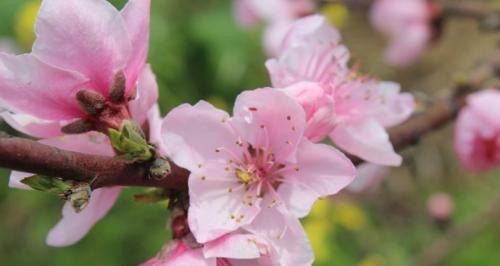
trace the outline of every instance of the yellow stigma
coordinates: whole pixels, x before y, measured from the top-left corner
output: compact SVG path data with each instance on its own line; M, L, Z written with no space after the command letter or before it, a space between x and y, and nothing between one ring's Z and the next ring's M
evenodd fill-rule
M248 171L243 171L238 169L237 171L236 169L236 175L242 183L247 184L249 184L254 178L254 174Z

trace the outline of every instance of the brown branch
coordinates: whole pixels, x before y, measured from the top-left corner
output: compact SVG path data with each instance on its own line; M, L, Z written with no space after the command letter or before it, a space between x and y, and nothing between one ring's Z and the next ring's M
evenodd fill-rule
M450 254L465 244L478 233L484 229L488 225L500 220L500 197L497 197L488 205L472 218L456 226L451 228L446 232L432 244L426 248L424 250L414 261L412 265L417 266L430 266L441 265Z
M160 187L176 189L183 189L187 187L187 179L190 172L173 164L172 165L172 173L160 180L152 179L148 178L149 168L149 163L137 164L131 164L127 161L119 160L106 156L91 155L63 150L34 141L22 138L12 137L2 135L0 138L0 166L15 170L50 176L56 176L65 179L86 182L94 181L92 184L93 188L112 186L131 186Z

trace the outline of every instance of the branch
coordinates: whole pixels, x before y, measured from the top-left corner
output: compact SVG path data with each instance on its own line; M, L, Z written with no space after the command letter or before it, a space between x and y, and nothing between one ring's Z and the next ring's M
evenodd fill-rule
M22 138L0 135L0 166L15 170L50 176L56 176L68 180L72 180L84 182L92 182L92 187L97 188L111 186L131 186L160 187L176 189L183 189L187 188L187 179L189 175L189 171L172 164L172 172L160 180L148 178L150 163L135 164L105 156L91 155L63 150L34 141Z
M443 261L454 251L467 242L479 232L485 228L488 225L500 220L500 197L497 197L488 205L475 216L468 220L448 230L443 236L439 238L432 244L425 249L414 261L413 265L418 266L429 266L442 265Z

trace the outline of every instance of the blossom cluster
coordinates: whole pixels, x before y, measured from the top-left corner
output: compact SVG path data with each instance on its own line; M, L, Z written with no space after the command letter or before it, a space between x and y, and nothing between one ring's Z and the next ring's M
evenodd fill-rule
M415 106L412 95L401 93L399 84L374 79L349 67L350 52L341 42L341 35L320 15L311 15L294 21L285 33L276 56L265 63L273 83L271 87L244 91L236 98L232 115L202 100L194 105L184 104L173 109L161 120L157 105L158 89L153 72L147 63L150 0L132 0L120 11L104 0L43 0L35 26L37 37L31 53L20 55L0 54L0 97L2 106L9 109L1 115L16 130L38 138L43 143L67 150L103 155L119 155L119 149L112 145L110 130L122 131L124 121L132 121L148 133L147 141L156 148L155 154L165 156L190 172L188 183L189 203L177 206L171 220L174 238L159 254L143 265L312 265L314 256L299 219L307 216L316 199L336 194L350 184L356 176L356 168L344 152L378 165L397 166L403 161L391 145L386 128L399 124L409 117ZM120 186L93 190L85 208L76 209L68 202L63 209L63 218L49 233L47 243L54 246L70 245L81 239L112 207L120 192ZM32 174L13 171L10 186L28 188L20 181ZM328 137L334 145L320 143ZM259 1L241 1L246 4Z

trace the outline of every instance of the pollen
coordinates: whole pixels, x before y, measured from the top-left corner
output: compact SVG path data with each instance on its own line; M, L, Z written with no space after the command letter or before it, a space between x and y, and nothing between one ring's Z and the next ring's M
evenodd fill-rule
M291 120L291 116L287 116L286 118L289 122Z
M238 169L237 171L236 169L236 175L241 182L245 184L248 184L255 178L253 173L247 171L243 171Z

